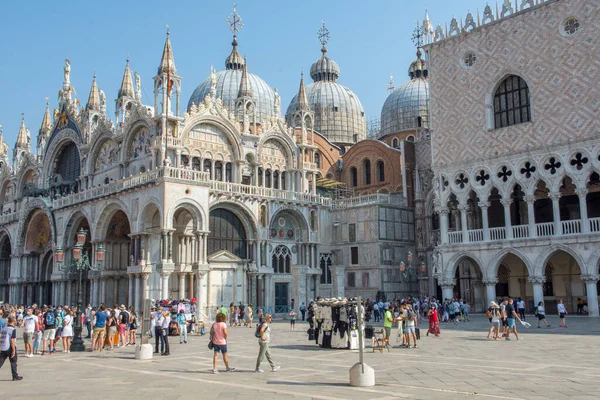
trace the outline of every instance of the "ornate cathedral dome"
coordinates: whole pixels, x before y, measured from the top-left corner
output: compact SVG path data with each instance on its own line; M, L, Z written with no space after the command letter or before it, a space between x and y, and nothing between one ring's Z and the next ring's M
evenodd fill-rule
M396 89L389 95L384 104L381 113L381 136L403 131L414 130L421 128L429 129L429 97L428 72L426 63L421 57L421 52L417 51L417 60L412 63L409 68L409 77L412 79Z
M311 66L310 75L314 82L306 87L306 94L309 106L314 113L314 129L336 145L352 145L365 138L367 129L364 109L356 95L347 87L336 82L340 74L340 68L335 61L327 57L326 43L329 36L327 30L323 27L319 33L322 40L322 56ZM293 114L298 110L298 100L297 95L291 100L286 113L288 124L293 125Z
M238 44L235 35L232 45L233 45L233 50L226 60L226 70L217 72L213 76L206 78L195 90L191 96L188 103L188 110L193 103L197 105L203 101L207 95L211 93L213 84L213 80L216 81L216 97L221 99L225 108L231 112L235 112L236 99L238 98L245 60L240 55L236 48ZM251 73L248 73L248 82L250 86L251 96L255 103L255 109L257 122L269 120L272 116L277 118L281 117L279 108L276 105L276 95L274 90L263 80L259 77Z

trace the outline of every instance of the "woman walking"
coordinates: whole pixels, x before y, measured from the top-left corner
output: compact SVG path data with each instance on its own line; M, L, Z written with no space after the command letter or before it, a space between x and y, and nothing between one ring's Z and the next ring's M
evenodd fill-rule
M73 321L73 317L71 312L69 309L65 309L65 315L63 319L62 341L63 347L63 353L70 353L71 340L73 336L73 329L72 325Z
M429 324L429 328L426 335L427 337L430 333L438 337L440 333L439 322L439 318L437 313L436 306L432 304L429 311L428 310Z
M113 350L114 348L114 337L117 331L117 322L116 315L114 310L110 310L110 315L107 319L106 323L107 331L108 338L109 350Z
M488 335L488 339L490 338L490 334L494 334L493 335L494 340L498 340L499 335L500 321L501 316L500 313L500 308L498 304L494 302L492 302L488 311L487 315L490 315L489 319L491 324L490 332L489 330Z
M130 309L130 323L128 346L131 345L136 345L136 337L138 326L138 317L133 306L131 306Z
M257 328L259 336L258 340L259 346L259 352L256 364L255 373L261 373L265 372L259 368L263 360L266 357L272 369L272 372L275 372L281 368L275 364L271 357L269 349L270 337L270 324L272 321L272 316L268 313L264 318L264 322L260 324L260 329Z
M249 328L252 328L253 326L253 305L251 304L249 304L247 308L247 323Z
M568 313L563 303L563 299L559 299L557 306L557 310L559 314L560 320L560 327L567 328L566 323L566 314L568 314Z
M551 326L547 323L545 315L545 311L544 307L543 302L540 301L538 304L536 315L537 315L538 319L537 327L541 329L540 322L543 321L547 328Z
M216 321L212 326L210 334L214 352L213 359L213 374L219 374L217 367L218 354L221 353L227 372L232 372L236 369L229 366L228 356L227 341L228 333L226 321L227 321L227 316L220 312L216 317Z

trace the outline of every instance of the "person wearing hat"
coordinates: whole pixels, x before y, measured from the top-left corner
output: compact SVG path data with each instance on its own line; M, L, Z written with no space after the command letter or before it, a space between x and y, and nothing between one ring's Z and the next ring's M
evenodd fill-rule
M489 339L492 332L494 340L498 340L500 324L500 317L501 319L500 309L499 305L494 301L492 301L486 313L489 319L491 325L488 334L487 338Z

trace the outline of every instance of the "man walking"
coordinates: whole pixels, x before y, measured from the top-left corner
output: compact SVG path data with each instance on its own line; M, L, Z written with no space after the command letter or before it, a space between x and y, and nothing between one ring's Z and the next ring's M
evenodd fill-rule
M520 317L520 319L524 321L525 319L525 302L521 299L523 298L518 298L517 305L518 313Z
M85 312L85 322L88 334L87 334L86 338L91 338L91 323L92 309L91 304L88 304L86 309Z
M27 309L25 317L23 319L23 340L25 347L25 357L29 358L33 356L33 346L34 332L39 329L38 324L38 317L33 314L31 308Z
M519 317L515 311L514 304L514 300L511 298L509 298L508 303L505 308L506 317L507 325L508 323L508 328L506 332L506 340L511 340L509 337L511 328L517 340L519 340L519 336L516 329L515 318L521 322Z
M270 337L270 324L272 320L272 316L268 313L264 318L264 322L260 326L257 333L258 337L259 349L259 354L257 359L255 373L263 373L264 371L260 369L261 363L266 355L267 360L272 368L272 372L275 372L281 368L275 364L271 357L269 349Z
M10 316L7 321L7 326L0 331L0 368L2 367L6 359L9 358L11 366L12 378L13 381L23 380L23 377L18 375L17 362L16 335L16 330L15 325L16 321L15 317Z
M105 306L104 307L103 303L93 316L95 320L93 331L92 342L92 351L96 351L96 346L98 346L98 351L102 352L104 345L104 341L105 337L107 316L105 312Z
M44 327L43 336L43 348L42 355L45 355L47 350L49 355L54 353L53 347L56 334L56 324L57 326L56 316L55 312L49 308L47 308L43 316L43 323Z

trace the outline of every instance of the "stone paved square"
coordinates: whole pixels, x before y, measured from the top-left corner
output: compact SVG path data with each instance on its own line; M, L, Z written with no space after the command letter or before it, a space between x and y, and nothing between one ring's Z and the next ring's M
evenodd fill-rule
M549 317L550 328L521 329L523 340L494 342L485 338L488 324L484 316L478 315L471 322L453 326L442 324L442 334L439 338L425 337L425 329L422 323L422 336L417 349L393 348L390 353L373 353L368 342L364 361L375 369L377 385L369 388L353 388L348 385L348 370L358 359L358 352L320 349L307 341L307 323L299 323L296 332L290 332L286 322L275 322L273 328L272 354L282 370L274 373L255 374L254 368L258 347L251 328L229 328L230 363L238 370L225 374L223 363L219 364L220 374L212 375L212 352L206 348L208 337L191 336L188 345L180 345L177 337L170 337L172 355L168 358L159 356L150 361L134 360L134 349L129 347L99 354L57 353L53 355L27 359L21 356L23 345L19 339L19 369L25 380L12 383L7 363L0 371L0 395L5 399L37 399L78 397L88 399L156 398L165 399L292 399L424 399L597 399L600 388L600 367L597 363L600 350L597 345L600 332L600 321L583 317L569 317L567 329L557 328L558 317Z

